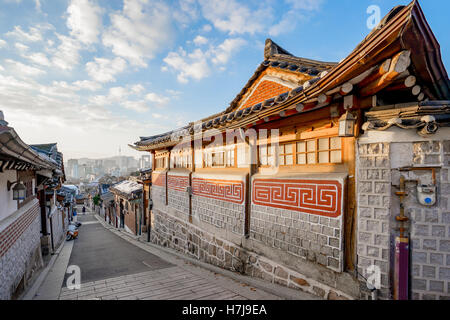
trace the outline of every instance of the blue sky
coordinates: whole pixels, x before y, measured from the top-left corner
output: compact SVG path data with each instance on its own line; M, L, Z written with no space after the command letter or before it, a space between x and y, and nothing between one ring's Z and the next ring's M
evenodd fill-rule
M263 58L264 40L269 37L295 55L325 61L339 61L347 56L370 31L367 26L367 8L372 5L380 6L382 17L395 5L410 3L402 0L196 0L180 0L166 1L144 0L0 0L0 108L5 114L6 119L27 143L57 142L66 159L86 156L94 158L117 155L120 146L123 154L139 156L126 145L135 142L138 137L161 133L224 110L251 76ZM450 66L450 40L446 15L450 10L450 2L446 0L421 0L421 6L440 44L445 65Z

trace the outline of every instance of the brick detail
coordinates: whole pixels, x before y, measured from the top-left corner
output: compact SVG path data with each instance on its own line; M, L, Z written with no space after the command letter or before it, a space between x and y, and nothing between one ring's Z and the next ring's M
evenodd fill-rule
M152 186L156 186L165 187L166 185L166 173L160 173L156 172L152 174Z
M42 267L42 260L40 252L40 212L39 203L35 204L14 221L5 229L1 232L0 237L0 300L9 300L23 278L27 286L33 272Z
M184 219L188 219L189 213L189 196L188 192L185 191L185 186L183 190L184 191L180 191L169 188L168 191L168 206L176 210L184 215Z
M337 218L321 217L295 211L256 205L252 205L250 224L250 237L255 240L269 247L284 251L301 258L306 261L316 263L332 270L340 272L343 266L343 254L342 239L343 235L341 218Z
M255 105L264 101L270 99L279 95L290 91L290 88L277 83L272 81L264 80L258 86L248 99L246 100L245 104L241 105L240 109L244 109Z
M39 206L36 205L23 214L16 220L0 233L0 258L7 252L22 235L28 228L34 220L35 220L39 213Z
M193 196L192 198L193 217L198 219L203 222L214 226L217 228L226 230L239 235L244 235L245 209L245 204L239 204L201 196Z
M391 286L389 273L390 253L391 248L389 243L390 231L391 180L390 161L390 147L389 143L373 143L371 144L360 144L357 149L357 189L358 211L357 251L358 257L358 270L360 274L367 278L367 268L372 265L380 266L381 272L381 289L379 293L381 299L391 299ZM360 287L365 288L365 282ZM362 291L362 298L366 294Z
M412 157L415 165L433 165L438 166L442 169L436 170L436 177L438 190L436 206L430 207L421 206L417 201L415 185L408 185L407 190L409 195L406 199L405 204L406 213L411 219L411 235L412 267L411 283L413 299L422 300L450 300L450 190L450 183L449 178L450 164L448 160L450 156L450 140L445 141L432 141L412 143ZM418 179L423 184L431 183L431 172L408 172L406 178L414 180Z

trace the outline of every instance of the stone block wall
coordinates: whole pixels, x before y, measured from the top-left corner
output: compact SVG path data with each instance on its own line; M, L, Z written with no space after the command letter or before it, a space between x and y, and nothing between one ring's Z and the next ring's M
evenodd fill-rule
M193 217L197 217L201 221L221 229L229 231L238 235L244 235L245 211L244 204L236 204L225 201L199 196L193 196L192 203L193 213Z
M320 282L283 265L278 262L268 259L232 242L217 237L212 233L197 227L173 216L167 214L157 208L154 212L155 220L154 229L151 235L151 241L156 244L174 249L193 258L212 264L219 267L262 279L272 283L275 283L299 290L305 291L329 300L345 300L352 299L352 297L333 287Z
M152 175L152 191L151 189L153 204L154 202L154 206L165 206L166 204L166 173L164 172L154 172Z
M182 175L178 174L169 174L167 179L168 186L167 190L168 194L168 206L173 209L182 214L183 218L188 221L189 215L189 193L187 192L187 188L190 184L189 181L190 179L189 174Z
M450 182L449 178L450 164L450 140L445 141L433 141L412 143L413 157L414 164L427 166L431 165L441 168L436 170L437 194L437 202L435 206L427 207L420 205L417 200L417 190L414 183L407 183L408 195L405 206L407 212L411 219L412 278L412 298L419 300L433 300L437 299L450 300ZM402 173L408 180L418 180L422 184L432 183L432 171L413 171L408 173Z
M404 226L406 230L404 235L410 238L410 298L418 300L439 299L450 299L450 206L450 182L449 178L450 162L450 141L446 139L425 140L413 133L394 142L359 143L357 160L358 216L357 248L358 258L358 271L367 278L366 268L373 264L380 267L382 288L380 292L380 299L393 299L393 284L395 257L395 239L399 234L400 224L394 219L400 212L400 199L396 194L399 189L401 175L406 179L406 188L407 195L404 200L405 215L410 219ZM417 192L417 184L425 185L434 184L432 167L435 171L435 180L437 187L437 203L432 206L424 206L419 203ZM367 291L362 290L362 297L367 299Z
M7 221L8 225L0 231L0 300L9 300L20 284L26 287L34 271L42 267L42 258L40 252L40 230L41 226L40 219L40 209L37 200L33 200L30 204L26 205L26 207L19 211L12 221Z
M379 293L380 298L387 299L391 298L390 259L391 245L390 230L391 182L390 159L390 147L389 143L373 143L371 144L359 144L357 151L357 192L358 214L357 239L358 271L363 277L368 278L367 268L372 265L379 266L381 273L381 289ZM367 298L368 293L366 291L361 298ZM361 286L365 289L365 283Z
M194 174L192 180L192 187L193 191L192 202L192 213L193 217L218 228L243 236L245 231L245 194L246 190L245 185L245 177L241 177L240 180L232 180L236 178L228 178L222 175L221 180L214 179L198 174Z
M292 176L288 179L282 178L272 179L258 177L254 178L252 185L252 206L250 224L250 234L251 238L275 249L284 251L308 261L316 263L338 272L343 271L343 210L345 179L346 175L340 175L334 179L327 175L314 179L296 178Z
M332 218L322 217L280 209L275 209L268 207L253 205L250 226L250 234L251 238L264 244L269 247L285 251L306 260L328 267L333 270L340 271L343 263L343 251L341 239L341 221Z

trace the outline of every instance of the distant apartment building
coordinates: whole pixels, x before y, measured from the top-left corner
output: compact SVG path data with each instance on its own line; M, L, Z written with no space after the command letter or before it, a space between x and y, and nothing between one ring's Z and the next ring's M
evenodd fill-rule
M70 159L69 161L68 159L67 168L68 176L72 178L78 179L79 177L79 172L78 168L79 168L78 160L76 159Z
M139 160L139 168L140 170L144 169L148 169L151 168L151 155L143 155Z

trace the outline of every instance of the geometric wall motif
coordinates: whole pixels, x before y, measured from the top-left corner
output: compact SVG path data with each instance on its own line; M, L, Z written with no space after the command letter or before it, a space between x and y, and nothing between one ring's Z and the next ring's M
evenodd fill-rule
M185 176L179 176L169 175L167 180L168 182L168 188L172 190L181 191L185 192L187 187L189 186L189 177Z
M343 188L341 183L337 181L293 179L254 179L252 189L252 200L254 204L259 205L302 212L304 213L329 217L334 218L340 217L342 213L343 195Z
M152 185L155 186L165 187L166 185L166 173L153 173L152 176Z
M245 187L244 182L242 181L216 180L210 179L192 178L192 184L193 194L197 196L205 197L240 204L244 203Z

